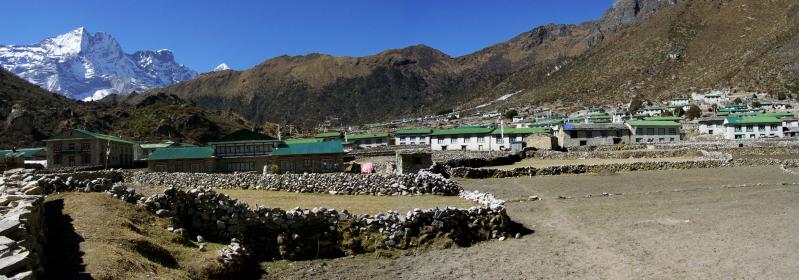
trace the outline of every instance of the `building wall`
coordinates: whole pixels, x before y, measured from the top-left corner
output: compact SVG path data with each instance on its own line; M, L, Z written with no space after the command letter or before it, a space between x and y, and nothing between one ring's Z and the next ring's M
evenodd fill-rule
M278 157L272 156L247 157L229 158L221 158L217 160L216 171L221 172L251 171L258 172L263 172L265 166L267 172L271 172L274 164L279 167L280 172L290 172L295 173L310 172L314 173L339 171L343 169L343 154L325 154L323 155L298 155Z
M132 144L116 142L110 141L111 152L108 158L106 158L106 149L110 142L94 139L69 139L71 140L47 141L47 168L54 168L67 167L94 166L123 167L130 167L133 163L134 149Z
M430 145L430 136L428 135L399 135L395 136L395 145Z
M777 137L781 138L785 136L781 125L764 124L742 125L731 125L729 124L725 126L725 133L724 135L725 139L736 139L740 140L747 139L756 139L768 137L772 138Z
M201 173L211 173L216 171L216 159L195 159L193 160L174 160L152 161L148 161L148 171L153 172L178 172Z
M722 124L700 124L699 127L699 132L700 134L721 135L725 135L726 129L726 127Z
M531 135L526 138L527 147L531 147L540 150L552 150L556 149L558 144L557 142L557 138L549 135L540 134L538 135Z
M388 139L387 137L385 138L372 138L362 139L352 140L353 143L359 147L364 148L370 148L377 147L388 146Z
M680 133L680 128L678 127L669 128L657 127L650 127L642 126L640 127L630 127L632 143L635 144L664 143L681 142Z
M480 151L487 151L491 150L491 144L492 140L489 134L485 134L483 135L459 135L437 136L431 136L430 145L432 150L457 150Z
M559 130L557 134L558 144L561 148L569 148L583 146L595 146L610 145L626 143L630 143L630 131L625 129L623 130L615 129L613 130L573 130L567 131L563 130Z

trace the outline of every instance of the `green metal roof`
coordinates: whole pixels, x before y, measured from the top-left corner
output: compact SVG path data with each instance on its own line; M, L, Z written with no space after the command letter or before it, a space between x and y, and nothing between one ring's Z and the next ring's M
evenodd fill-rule
M86 130L80 129L71 129L73 130L86 135L92 138L117 142L128 144L136 144L135 142L129 141L116 136L109 135L91 132ZM44 140L45 142L50 141L69 140L74 138L59 138L55 137Z
M321 142L324 140L320 139L313 138L310 138L306 139L288 139L284 141L284 143L289 144L295 144L310 143L314 143Z
M272 151L272 155L275 156L304 155L323 154L335 154L344 153L342 143L339 141L325 141L327 142L307 143L299 143L282 145Z
M767 113L763 113L757 114L761 116L778 117L776 118L791 117L795 115L793 113L785 112L765 112Z
M679 117L669 117L665 116L663 117L649 117L644 119L644 120L649 121L670 121L677 122L681 120L681 118Z
M372 139L373 138L386 138L388 137L388 133L371 133L369 134L355 134L347 135L347 140Z
M30 158L34 157L39 153L46 152L46 148L26 148L24 149L17 149L15 153L11 150L0 150L0 157L4 157L25 158Z
M411 135L426 134L430 134L432 133L432 129L426 128L412 128L410 129L400 129L395 132L395 134L400 135Z
M154 150L148 157L148 161L161 160L169 160L192 159L204 159L213 158L214 154L214 149L211 147L188 147L186 148L159 148Z
M538 127L534 128L505 128L504 130L504 134L506 135L529 134L551 133L551 129L547 128L541 128ZM500 129L496 129L490 134L493 135L499 135L503 133Z
M767 116L754 116L750 117L727 117L727 123L732 124L780 124L783 122L779 118Z
M628 125L636 127L638 126L651 127L678 127L682 126L678 123L673 121L662 121L640 120L631 120L626 122Z
M325 133L320 133L315 135L316 138L323 138L338 137L342 137L342 133L340 132L327 132Z
M432 136L458 135L482 134L489 134L496 128L473 127L468 127L466 128L461 128L441 130L437 130L433 131Z

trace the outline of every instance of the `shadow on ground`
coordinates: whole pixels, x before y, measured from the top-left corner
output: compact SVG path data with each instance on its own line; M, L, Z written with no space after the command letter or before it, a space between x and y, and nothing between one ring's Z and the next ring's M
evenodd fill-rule
M64 203L63 199L59 199L45 202L45 221L47 228L47 242L45 248L45 274L47 279L94 279L86 272L82 257L84 253L81 252L79 245L84 239L76 233L72 223L73 219L70 216L63 213Z

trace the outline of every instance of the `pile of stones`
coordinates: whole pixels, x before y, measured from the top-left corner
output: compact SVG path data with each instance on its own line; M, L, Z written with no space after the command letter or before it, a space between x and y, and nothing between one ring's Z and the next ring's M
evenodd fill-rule
M43 277L43 271L40 265L44 259L43 250L46 240L46 230L44 218L44 191L35 179L32 170L15 169L6 171L0 179L0 278L7 279L34 279Z
M358 174L338 173L272 174L211 174L189 173L158 173L138 172L131 175L128 181L141 184L169 186L185 189L200 188L235 189L259 189L309 193L322 193L356 195L417 195L424 194L447 195L457 195L461 190L460 186L438 174L427 172L400 175L390 174L370 174L364 175Z

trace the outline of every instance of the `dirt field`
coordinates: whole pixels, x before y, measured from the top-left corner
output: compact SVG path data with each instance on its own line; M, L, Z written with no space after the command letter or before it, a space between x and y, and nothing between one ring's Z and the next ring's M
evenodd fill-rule
M572 159L566 160L544 159L526 159L511 165L485 167L488 168L506 170L510 170L522 167L530 167L541 168L553 166L570 165L580 165L578 164L593 165L623 163L650 162L671 161L675 162L696 160L701 159L698 157L666 157L662 158L640 158L618 159Z
M799 271L799 218L799 185L799 177L782 173L777 166L626 173L615 175L584 175L461 181L465 188L491 192L505 199L526 198L531 195L541 196L542 200L508 203L508 212L511 217L536 232L519 239L485 242L472 247L409 253L398 257L385 257L369 255L338 259L288 263L284 262L265 264L271 273L264 278L309 279L619 279L794 279ZM602 196L604 192L615 195Z
M315 207L333 208L339 210L347 209L350 213L365 214L375 214L389 210L396 210L400 213L405 213L418 207L423 209L450 206L467 208L477 205L456 196L438 196L434 195L412 196L353 196L322 194L296 193L288 192L257 190L231 190L225 189L218 191L243 201L253 207L257 204L274 208L291 209L297 207L311 209Z

